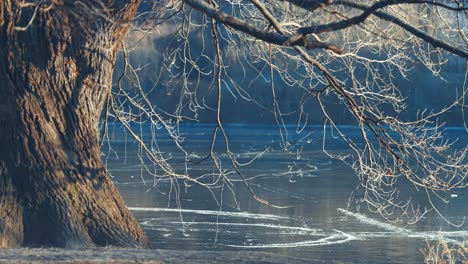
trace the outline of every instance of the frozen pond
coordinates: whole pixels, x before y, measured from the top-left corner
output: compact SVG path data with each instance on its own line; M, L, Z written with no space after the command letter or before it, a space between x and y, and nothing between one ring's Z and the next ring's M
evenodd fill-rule
M298 135L293 127L288 129L291 145L289 154L279 148L281 140L277 126L228 125L227 129L232 149L238 160L244 163L262 153L261 157L242 169L244 174L250 177L256 176L249 182L256 194L274 204L289 207L282 209L273 208L255 201L240 180L235 182L233 190L218 188L210 192L206 188L194 185L186 185L181 181L156 181L141 166L137 144L116 125L109 133L112 151L105 146L102 151L108 155L107 164L116 184L128 205L147 233L155 248L166 249L211 250L242 250L263 251L313 260L321 260L340 263L422 263L423 257L420 251L428 240L436 240L442 237L454 241L464 241L468 236L468 224L462 222L468 213L466 195L459 193L441 208L448 219L455 223L462 223L461 227L450 226L435 214L429 214L415 225L405 225L390 223L348 199L359 182L351 169L340 161L331 159L322 152L321 127L307 127L305 131ZM180 133L190 135L183 143L189 151L199 153L201 158L209 152L214 125L185 125ZM171 158L170 163L177 169L184 170L184 154L177 151L167 136L163 134L158 139L159 149ZM189 165L190 176L195 177L209 173L214 169L211 162ZM468 139L467 133L461 129L449 130L450 137L459 137L461 146L466 146ZM345 151L343 143L330 141L327 146L334 151ZM143 127L141 134L149 134L149 129ZM354 127L345 128L352 135Z

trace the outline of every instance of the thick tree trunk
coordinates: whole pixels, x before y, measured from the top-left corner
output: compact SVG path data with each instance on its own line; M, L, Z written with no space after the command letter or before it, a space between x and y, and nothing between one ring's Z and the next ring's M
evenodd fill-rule
M41 1L34 17L35 7L20 6L22 1L0 1L0 213L0 247L31 246L83 247L94 245L137 246L148 247L148 242L142 229L126 207L102 164L98 140L98 124L102 110L111 91L113 67L117 48L128 27L128 21L134 14L140 1ZM22 27L27 25L32 17L34 22L26 29Z

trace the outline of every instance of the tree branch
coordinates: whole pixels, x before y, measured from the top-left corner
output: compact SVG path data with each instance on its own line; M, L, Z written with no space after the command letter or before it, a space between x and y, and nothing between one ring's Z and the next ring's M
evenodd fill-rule
M427 42L433 46L439 48L441 48L447 51L463 58L468 59L468 50L464 49L460 49L453 46L453 45L446 42L440 39L434 37L426 33L396 17L384 12L380 11L376 11L372 14L382 19L393 23L399 26L412 34L417 37ZM346 1L348 6L359 9L366 11L368 7L360 4L353 3Z
M269 43L284 46L303 46L308 49L313 49L320 48L327 49L339 54L343 53L343 51L335 45L328 43L315 40L309 40L304 37L304 35L289 35L266 31L258 28L253 24L247 22L237 17L231 16L222 11L215 8L208 4L208 3L201 0L184 0L185 3L198 10L204 13L218 22Z
M468 59L468 51L454 47L454 46L440 39L434 37L424 32L396 17L379 10L390 5L411 4L429 4L442 7L450 10L459 12L468 9L468 8L463 6L453 7L445 4L432 1L418 0L384 0L376 3L370 6L367 6L349 1L338 1L334 4L338 4L362 10L363 14L341 21L322 25L299 28L298 33L303 35L315 33L316 34L344 29L364 22L370 15L374 15L384 20L388 21L397 25L419 38L429 43L435 47L440 48L466 59ZM299 1L293 0L284 0L297 5ZM307 6L307 5L301 3L300 7ZM306 3L316 1L303 1Z

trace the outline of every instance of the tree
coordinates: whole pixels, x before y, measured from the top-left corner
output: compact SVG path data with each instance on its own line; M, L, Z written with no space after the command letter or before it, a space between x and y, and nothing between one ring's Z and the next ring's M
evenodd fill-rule
M316 99L324 116L325 124L333 127L353 151L352 158L330 155L351 163L361 181L363 197L370 207L389 219L396 214L415 221L427 212L399 200L396 191L402 180L426 190L429 197L451 189L465 187L468 168L465 155L468 149L456 150L454 155L445 155L451 145L442 140L439 125L428 127L440 113L419 116L416 121L402 121L397 114L404 109L404 99L393 81L394 70L404 76L409 70L412 61L418 60L435 73L438 69L435 61L443 61L443 54L453 54L467 60L466 29L460 21L468 9L457 1L386 0L378 1L359 1L291 0L268 2L250 0L245 2L188 0L144 4L145 9L134 19L140 1L36 1L26 2L5 0L0 3L0 89L2 104L0 138L0 243L2 247L21 245L48 245L66 247L97 245L148 246L148 241L138 224L123 203L101 161L99 123L102 111L120 121L140 144L147 157L164 171L164 176L210 187L220 184L230 185L231 177L212 148L206 160L211 160L216 170L216 180L206 181L175 170L157 148L146 143L132 128L130 123L146 120L165 129L183 152L177 126L185 117L188 97L191 112L203 108L188 86L194 76L211 75L218 94L213 145L219 137L223 138L231 169L243 180L255 199L268 204L250 188L249 181L232 152L220 118L223 81L228 78L240 95L248 96L228 75L224 62L227 56L241 58L242 53L252 52L250 56L263 63L269 72L273 98L272 111L283 134L283 116L276 97L274 76L279 76L286 83L299 87L305 93L298 112L305 116L307 101L312 97ZM199 27L203 44L208 39L203 33L208 30L214 52L205 56L215 70L204 72L189 53L170 55L171 63L182 57L186 71L175 78L182 81L179 105L171 115L152 105L133 68L128 62L128 46L120 45L133 19L136 30L145 34L166 20L176 25L174 32L188 46L190 32ZM323 102L325 96L334 96L344 107L360 128L364 144L355 144L336 124ZM118 47L123 47L125 66L124 72L134 74L130 79L136 86L131 92L123 87L123 75L118 78L116 91L112 94L112 74ZM458 107L465 108L466 86L452 104L439 112ZM421 15L424 10L437 10L437 24ZM226 42L234 45L229 49L222 49ZM282 145L288 150L287 134ZM200 15L192 15L192 10L198 10ZM188 163L191 154L186 152Z
M98 124L102 110L109 97L116 52L140 1L59 1L43 2L3 1L0 5L1 44L0 89L2 104L0 167L1 180L0 187L0 246L7 247L22 245L32 246L45 245L65 247L89 246L93 245L148 246L148 241L137 222L125 206L102 164L98 141Z

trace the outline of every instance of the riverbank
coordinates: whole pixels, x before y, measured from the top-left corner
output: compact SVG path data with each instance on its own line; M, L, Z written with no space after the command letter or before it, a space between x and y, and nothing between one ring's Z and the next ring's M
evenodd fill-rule
M246 251L223 251L219 252L209 251L158 250L129 249L117 248L100 248L90 249L68 250L53 248L20 248L16 249L4 249L0 250L0 263L175 263L193 264L228 263L240 263L265 264L269 263L273 264L294 263L318 263L314 261L268 253Z

